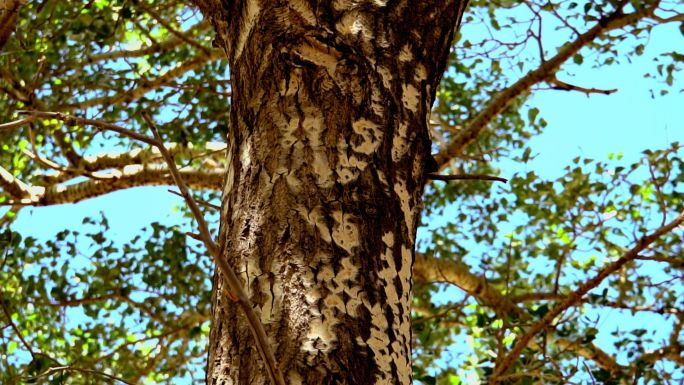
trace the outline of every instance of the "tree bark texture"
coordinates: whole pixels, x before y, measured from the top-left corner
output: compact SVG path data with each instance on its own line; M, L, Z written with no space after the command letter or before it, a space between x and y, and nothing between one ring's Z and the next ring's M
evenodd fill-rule
M220 238L221 255L239 272L270 339L287 384L411 384L411 329L410 324L411 278L415 238L426 169L431 159L427 121L435 92L464 7L464 0L424 1L343 0L329 1L296 0L205 0L196 2L217 30L216 44L229 56L233 93L228 151L228 167L222 204ZM241 310L221 294L219 278L215 284L207 383L216 385L265 384L269 381Z

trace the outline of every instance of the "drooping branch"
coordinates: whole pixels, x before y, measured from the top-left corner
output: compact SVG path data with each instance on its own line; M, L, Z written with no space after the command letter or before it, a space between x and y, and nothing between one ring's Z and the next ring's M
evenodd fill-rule
M481 134L492 120L509 106L516 98L529 90L533 85L552 79L563 63L600 36L612 31L634 24L643 19L652 17L657 5L653 7L645 8L625 15L620 8L612 14L599 20L594 26L579 36L573 41L561 47L556 55L541 63L538 68L529 72L512 85L494 96L491 100L466 126L463 130L459 132L443 150L434 157L436 161L440 171L447 167L449 160L462 154L463 150Z
M10 122L0 124L0 131L7 131L15 129L23 126L33 121L34 117L30 116Z

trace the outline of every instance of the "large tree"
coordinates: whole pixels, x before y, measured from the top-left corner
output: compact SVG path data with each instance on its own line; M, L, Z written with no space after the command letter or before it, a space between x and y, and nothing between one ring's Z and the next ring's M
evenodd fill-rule
M511 180L509 193L487 198L496 161L509 156L525 163L531 156L526 140L546 126L537 109L522 104L535 86L545 84L557 90L609 95L615 91L573 85L559 79L568 59L580 66L589 51L601 65L641 54L654 26L683 21L681 5L657 1L558 2L533 1L473 2L464 23L484 22L496 32L482 38L456 37L467 1L195 1L192 6L170 0L160 2L99 0L80 3L0 1L0 79L1 199L10 208L1 221L5 231L0 300L6 325L2 330L3 382L32 380L71 383L172 381L195 376L204 359L209 384L409 384L414 378L430 384L437 369L441 383L459 383L458 368L492 383L564 382L591 378L606 382L681 379L681 366L682 284L682 236L674 230L683 222L680 145L652 153L628 168L586 160L553 183L540 180L532 173ZM66 230L42 244L9 228L21 207L74 203L134 186L176 185L189 201L188 221L179 225L154 224L140 237L122 245L106 237L107 217L87 220L82 230ZM592 342L599 330L576 313L595 307L661 314L670 337L655 349L643 347L645 328L618 340L616 357ZM464 213L436 230L424 252L416 253L416 231L424 217L452 203ZM435 354L464 332L477 338L471 363L437 364ZM676 51L658 58L654 75L671 87L682 56ZM446 283L466 292L460 301L437 300L434 295ZM492 250L476 262L465 257L475 244ZM530 44L539 55L529 62L516 57ZM603 263L581 251L586 247L611 257ZM666 265L664 276L645 273L650 264ZM219 224L215 247L205 214ZM517 80L503 78L510 66L525 71ZM467 182L429 184L432 179L471 179ZM552 40L544 23L561 31ZM531 264L543 259L551 269ZM212 274L210 255L219 268Z

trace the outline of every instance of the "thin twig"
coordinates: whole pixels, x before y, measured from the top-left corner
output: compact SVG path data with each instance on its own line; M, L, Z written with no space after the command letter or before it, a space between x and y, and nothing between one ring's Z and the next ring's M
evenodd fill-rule
M506 178L495 176L479 174L462 174L444 175L433 173L428 173L426 178L433 180L447 181L458 180L474 180L497 181L507 183L508 181Z
M220 210L222 208L219 206L211 203L200 199L194 198L196 202L197 202L205 206L216 210ZM168 193L169 192L180 197L184 198L183 194L179 192L168 189Z
M587 88L570 84L557 79L558 78L554 78L548 81L553 85L552 89L558 90L571 91L576 91L584 93L588 95L594 93L609 95L618 91L617 89L607 89Z
M156 12L142 3L137 3L137 6L143 10L147 13L160 24L165 28L172 34L183 41L196 48L206 55L210 55L211 48L203 46L203 45L185 35L184 33L178 30L172 26L163 18Z
M28 117L24 118L10 122L0 124L0 131L9 130L15 129L20 127L31 122L35 119L32 115Z
M163 145L163 141L154 123L147 113L143 111L142 116L154 134L156 145L167 163L171 174L187 204L198 223L201 238L213 257L230 290L227 295L242 307L258 349L268 371L270 379L274 385L285 385L284 379L276 362L275 357L268 342L268 338L261 322L253 309L251 302L247 296L238 277L235 272L221 256L218 248L213 240L200 210L190 193L177 168L173 157Z
M91 125L99 128L116 132L128 137L138 140L153 146L157 147L157 141L151 138L133 131L114 124L92 119L83 118L65 114L60 112L51 112L30 110L32 111L21 110L17 113L35 116L43 118L51 118L60 120L69 125Z
M11 314L5 303L4 292L0 288L0 304L7 319L9 324L13 330L24 346L33 358L35 358L35 354L32 348L24 338L21 332L11 318Z

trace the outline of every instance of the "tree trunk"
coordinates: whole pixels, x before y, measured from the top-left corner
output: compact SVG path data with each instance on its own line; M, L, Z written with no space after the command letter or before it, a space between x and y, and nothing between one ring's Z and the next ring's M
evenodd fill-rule
M411 384L411 329L410 324L411 278L415 238L426 169L431 160L427 122L432 102L464 5L462 0L427 1L339 0L326 2L301 0L195 1L217 30L216 44L225 49L230 61L233 97L229 135L228 165L221 215L220 243L222 256L239 272L270 339L277 360L288 384ZM207 374L208 384L268 384L268 378L240 308L221 295L215 294ZM213 293L220 293L220 280L216 280Z

